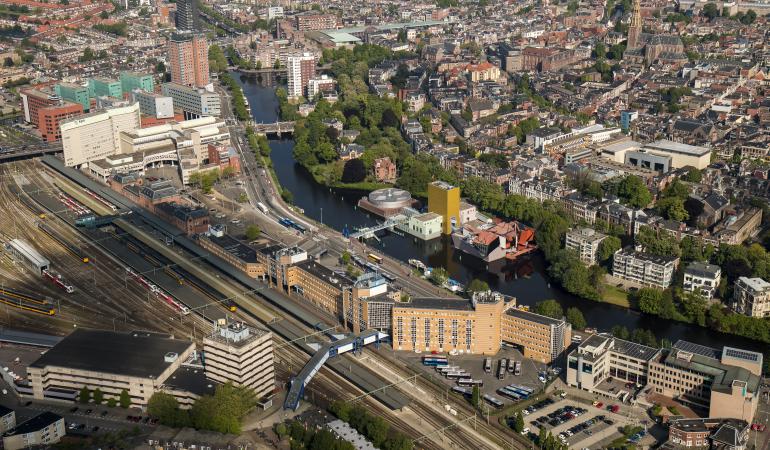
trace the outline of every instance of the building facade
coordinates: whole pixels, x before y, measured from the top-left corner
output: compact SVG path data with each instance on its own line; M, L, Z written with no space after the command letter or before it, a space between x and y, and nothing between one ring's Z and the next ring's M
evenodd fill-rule
M315 77L316 72L315 68L316 64L316 58L312 53L306 52L299 55L292 55L287 58L287 95L291 98L297 98L305 95L309 80Z
M196 88L177 83L163 83L162 88L162 94L171 97L175 108L183 111L185 120L193 119L205 116L213 116L217 117L221 116L221 102L220 97L217 93L208 91L201 88Z
M563 319L556 319L510 307L502 317L502 341L519 346L522 350L524 357L536 360L547 364L557 359L568 346L571 340L571 326Z
M574 350L568 354L566 380L568 385L593 393L601 391L601 384L609 377L640 386L645 386L648 382L650 362L661 350L612 337L603 335L592 335L584 341Z
M137 89L147 92L154 92L155 85L153 76L150 74L146 74L134 72L122 71L119 78L123 93L129 93Z
M613 257L613 263L612 276L634 282L644 286L648 286L666 289L671 283L675 271L680 258L659 256L638 252L630 248L618 250Z
M175 34L168 40L168 58L170 65L171 81L182 85L203 88L209 85L208 43L205 35L199 34L186 33L184 34Z
M684 291L698 293L707 299L713 298L714 294L720 283L721 279L721 268L715 265L698 262L693 262L688 264L684 271L683 288Z
M6 450L17 450L31 448L39 448L48 447L59 442L66 433L64 418L51 412L44 412L29 419L3 434L3 448Z
M733 302L732 307L738 313L753 317L763 318L770 317L770 283L760 278L739 277L734 283Z
M115 108L93 113L67 120L60 124L65 165L70 166L78 166L117 153L119 149L119 133L137 130L141 123L140 111L138 102L128 106Z
M436 181L428 184L428 211L440 215L443 219L442 233L446 235L451 234L454 226L459 226L460 214L459 210L460 206L460 188L453 186L448 183L441 181Z
M566 249L573 251L577 254L581 262L589 266L598 263L598 252L600 244L607 236L590 228L577 228L569 230L566 234L565 243Z

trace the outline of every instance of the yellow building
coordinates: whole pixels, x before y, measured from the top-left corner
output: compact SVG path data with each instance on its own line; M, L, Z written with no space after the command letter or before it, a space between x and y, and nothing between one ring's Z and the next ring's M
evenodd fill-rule
M460 189L445 182L441 181L436 181L428 184L428 211L443 216L443 234L448 235L452 233L452 227L459 225L460 217Z

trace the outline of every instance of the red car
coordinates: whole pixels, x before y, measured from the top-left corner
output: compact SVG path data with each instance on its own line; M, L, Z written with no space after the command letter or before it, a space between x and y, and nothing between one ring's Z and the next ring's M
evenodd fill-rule
M751 429L755 431L764 432L766 428L767 427L763 424L755 423L751 425Z
M621 408L617 405L612 405L607 407L608 410L614 413L618 413L620 409Z

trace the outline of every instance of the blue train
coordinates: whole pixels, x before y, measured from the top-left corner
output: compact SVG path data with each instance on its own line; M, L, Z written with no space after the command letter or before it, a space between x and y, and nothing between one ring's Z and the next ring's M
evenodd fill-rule
M292 228L302 233L306 233L306 228L303 226L295 222L290 219L283 217L279 219L279 223L284 226L288 228Z

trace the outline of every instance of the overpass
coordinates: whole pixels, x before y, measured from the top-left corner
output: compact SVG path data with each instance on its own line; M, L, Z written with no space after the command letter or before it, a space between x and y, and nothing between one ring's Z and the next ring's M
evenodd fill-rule
M3 147L0 150L0 162L4 162L23 159L31 158L44 155L57 153L62 151L61 143L54 143L50 144L43 143L18 147Z
M252 120L250 124L257 134L266 135L270 134L274 134L280 137L284 133L293 133L294 131L295 121L289 121L270 123L257 123Z

